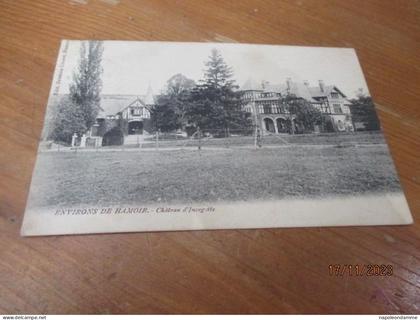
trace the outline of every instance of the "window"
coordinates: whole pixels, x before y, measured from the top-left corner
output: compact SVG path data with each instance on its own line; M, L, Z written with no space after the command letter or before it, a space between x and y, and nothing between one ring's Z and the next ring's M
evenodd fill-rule
M339 97L339 94L336 92L332 92L331 94L331 98L336 99L340 98Z
M333 104L333 107L334 113L343 113L342 110L341 105L339 104Z

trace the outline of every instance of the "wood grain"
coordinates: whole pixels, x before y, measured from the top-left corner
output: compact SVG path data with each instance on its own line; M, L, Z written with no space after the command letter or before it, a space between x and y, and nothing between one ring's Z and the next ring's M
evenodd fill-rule
M420 75L420 3L416 1L133 1L116 0L25 1L1 0L0 6L0 313L420 313L420 307ZM72 39L170 40L175 41L231 41L257 43L323 46L343 46L356 48L372 94L377 103L381 120L415 220L415 225L395 227L361 227L210 231L20 238L19 232L59 43L62 38ZM345 264L382 263L394 265L394 277L331 277L328 273L328 264Z

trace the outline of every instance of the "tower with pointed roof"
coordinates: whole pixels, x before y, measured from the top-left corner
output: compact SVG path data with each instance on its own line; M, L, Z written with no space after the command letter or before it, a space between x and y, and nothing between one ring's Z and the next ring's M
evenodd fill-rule
M153 106L155 103L152 87L151 87L150 83L149 83L146 94L143 100L144 103L148 106Z

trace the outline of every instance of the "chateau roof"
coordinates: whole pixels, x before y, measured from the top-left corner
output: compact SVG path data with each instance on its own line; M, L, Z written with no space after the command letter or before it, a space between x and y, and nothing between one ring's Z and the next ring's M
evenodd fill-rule
M330 86L324 86L324 90L322 92L319 86L311 87L309 87L309 90L312 96L315 97L321 97L328 96L331 92L333 90L334 86L328 85Z
M302 98L311 102L315 102L316 101L312 98L314 97L311 92L309 87L303 83L300 83L292 82L291 85L289 92L297 97L298 97Z
M308 87L308 86L303 83L294 82L290 82L290 88L289 86L285 84L275 85L268 85L265 90L273 92L277 92L283 95L290 94L294 95L297 97L305 99L312 102L315 102Z
M98 113L98 118L104 118L110 115L114 115L126 108L130 104L140 96L132 95L101 95L100 106L102 110Z
M240 89L245 91L250 90L257 91L274 92L282 94L280 95L285 95L289 93L305 99L312 102L316 102L312 97L311 93L306 85L302 83L290 82L290 88L285 84L266 84L263 89L262 84L256 84L253 80L248 80Z
M304 83L289 81L289 84L273 84L267 83L263 88L262 84L259 84L250 78L244 84L241 88L241 90L246 91L258 91L275 92L284 95L288 93L312 102L317 102L314 98L319 97L323 97L329 95L331 91L335 90L342 94L345 98L346 97L336 86L332 85L324 86L324 90L322 92L319 86L311 87Z
M145 106L154 104L154 97L149 91L149 96L145 95L101 95L101 100L100 102L101 110L96 118L104 118L110 115L114 115L122 111L126 108L131 105L136 105L140 104ZM150 103L146 103L147 100Z
M263 90L261 83L259 84L252 78L248 78L246 82L241 86L241 90L245 91L248 90L254 90L252 91L259 90Z
M332 85L327 85L329 86L324 86L324 90L322 92L319 86L311 87L309 87L309 90L313 98L314 97L324 97L329 95L333 90L337 91L345 97L346 97L343 92L339 90L336 86Z

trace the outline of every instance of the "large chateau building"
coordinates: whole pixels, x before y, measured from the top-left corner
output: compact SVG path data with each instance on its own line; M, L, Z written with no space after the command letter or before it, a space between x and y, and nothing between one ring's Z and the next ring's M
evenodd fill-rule
M283 98L287 95L300 99L304 99L310 103L322 113L324 120L323 127L319 126L315 129L318 131L353 131L353 128L349 103L345 94L334 85L325 85L323 81L319 81L318 86L310 86L308 82L298 83L288 79L284 85L272 85L267 82L257 84L250 80L245 83L241 89L243 93L243 103L245 111L251 113L255 124L262 129L264 133L271 134L290 133L302 131L298 124L295 121L295 115L291 113Z
M242 96L242 103L244 110L251 114L253 122L257 127L261 129L263 134L287 134L304 132L295 119L295 115L290 112L288 105L284 103L284 97L289 96L309 102L323 114L324 123L314 129L318 132L331 131L341 132L353 130L349 101L343 92L336 85L326 85L320 80L317 86L311 86L306 82L300 83L287 79L284 85L274 85L264 81L258 85L249 79L240 89ZM90 137L96 139L94 144L101 145L106 139L106 135L114 128L119 128L123 135L123 143L128 144L138 141L139 137L153 133L151 122L151 111L156 102L150 85L145 95L101 95L101 101L100 110L95 123L88 133Z

